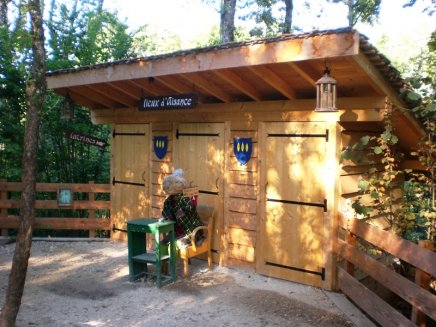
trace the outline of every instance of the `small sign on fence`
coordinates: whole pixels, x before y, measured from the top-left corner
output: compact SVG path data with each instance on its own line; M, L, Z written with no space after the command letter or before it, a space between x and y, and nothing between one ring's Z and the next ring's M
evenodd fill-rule
M71 189L69 188L59 188L58 191L58 205L61 206L71 206L73 203L73 194Z

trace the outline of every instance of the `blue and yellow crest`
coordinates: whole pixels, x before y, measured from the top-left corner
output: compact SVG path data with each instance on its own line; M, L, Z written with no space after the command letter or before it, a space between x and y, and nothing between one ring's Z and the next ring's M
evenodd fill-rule
M247 163L250 160L252 152L252 138L234 138L234 153L238 161L243 165Z
M161 159L166 155L168 146L168 137L166 136L154 136L153 141L153 145L154 151L156 155L159 159Z

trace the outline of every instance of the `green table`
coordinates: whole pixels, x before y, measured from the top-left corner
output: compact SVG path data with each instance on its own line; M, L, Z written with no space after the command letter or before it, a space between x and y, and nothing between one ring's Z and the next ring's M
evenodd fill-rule
M157 279L157 286L159 287L174 282L176 278L176 258L175 243L174 222L168 221L159 223L157 219L149 218L141 218L127 222L128 244L129 281L133 282L142 276L155 275ZM169 233L169 251L163 254L159 245L160 235ZM155 238L155 252L147 252L146 245L146 234L154 234ZM169 263L169 274L162 274L162 263L166 261ZM148 264L155 264L154 272L148 272Z

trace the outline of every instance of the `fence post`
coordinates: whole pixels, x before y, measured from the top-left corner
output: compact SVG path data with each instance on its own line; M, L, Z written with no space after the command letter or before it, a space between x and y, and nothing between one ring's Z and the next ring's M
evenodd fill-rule
M4 208L0 206L0 219L7 219L7 208ZM7 200L7 198L8 192L3 190L2 186L1 188L0 186L0 200ZM8 236L8 229L3 228L0 228L1 232L1 236ZM6 180L1 179L0 182L0 184L2 184L6 182Z
M357 242L357 238L356 235L355 235L349 231L346 231L346 240L345 238L346 243L354 247L355 247ZM354 276L355 266L351 262L347 261L346 262L346 268L345 266L347 273L348 273L352 276Z
M427 273L417 268L416 267L415 274L415 283L421 287L427 290L430 288L431 276ZM426 327L426 315L415 307L413 307L411 321L420 327ZM434 251L433 241L428 240L420 240L417 244L421 247L429 250Z
M89 201L90 201L94 202L95 200L94 186L95 182L93 181L89 181L90 188L89 197ZM95 217L95 210L93 209L89 209L89 212L88 219L94 219ZM91 230L90 228L89 233L89 238L95 238L95 229Z

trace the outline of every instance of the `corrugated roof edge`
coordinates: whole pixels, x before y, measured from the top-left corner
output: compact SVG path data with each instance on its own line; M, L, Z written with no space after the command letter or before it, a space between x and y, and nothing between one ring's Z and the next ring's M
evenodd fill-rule
M360 50L376 67L392 86L396 87L398 90L405 89L409 89L408 83L401 77L401 73L394 67L391 65L391 61L384 55L374 46L368 41L368 37L362 34L359 34L360 40Z

